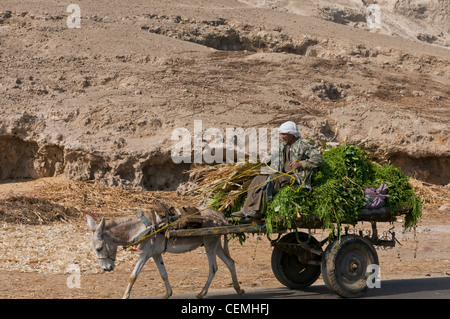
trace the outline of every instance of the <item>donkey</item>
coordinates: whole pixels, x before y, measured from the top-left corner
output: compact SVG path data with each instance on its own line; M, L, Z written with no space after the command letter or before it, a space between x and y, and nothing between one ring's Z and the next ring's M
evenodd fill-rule
M166 252L175 253L184 253L195 249L202 245L204 245L209 264L209 276L202 290L196 297L203 298L207 293L212 280L217 270L216 254L223 261L230 271L234 288L240 296L245 292L240 287L237 277L233 259L230 257L228 247L228 238L224 235L224 247L222 247L220 235L197 236L189 237L166 238L161 231L143 240L138 247L141 252L135 267L130 276L127 288L123 297L125 299L129 298L132 287L145 263L152 257L165 284L166 292L162 299L167 299L172 295L172 291L164 265L162 257L162 254ZM106 271L112 271L115 266L115 262L118 246L128 246L133 243L138 235L145 231L146 227L142 220L136 217L124 217L107 220L103 217L98 225L90 215L86 215L88 227L92 233L91 242L96 254L101 268ZM206 217L202 223L201 227L208 227L226 225L226 221L223 215L219 212L208 208L200 212L201 216Z

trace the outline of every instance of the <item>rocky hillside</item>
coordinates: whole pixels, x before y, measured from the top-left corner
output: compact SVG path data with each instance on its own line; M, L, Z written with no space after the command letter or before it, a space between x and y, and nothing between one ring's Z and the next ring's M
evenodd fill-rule
M272 128L287 120L298 122L303 135L316 141L358 143L373 151L378 159L389 160L410 175L430 183L445 185L450 182L450 132L449 99L450 69L449 0L311 1L216 0L212 1L76 1L80 11L80 28L72 28L68 20L67 4L41 1L3 0L0 6L0 179L27 177L35 178L63 174L75 180L101 180L107 184L152 190L172 190L188 179L189 163L175 164L171 159L172 132L179 127L194 133L194 120L201 120L203 129L216 128L224 132L229 128Z

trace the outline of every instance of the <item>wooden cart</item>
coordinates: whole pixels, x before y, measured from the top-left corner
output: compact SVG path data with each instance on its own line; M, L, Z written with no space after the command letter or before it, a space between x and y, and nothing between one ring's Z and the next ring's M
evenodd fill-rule
M371 222L372 226L371 234L364 236L361 232L357 234L348 234L347 230L336 240L331 241L327 238L320 242L310 234L310 229L318 229L322 227L320 221L307 223L298 218L293 229L277 228L274 232L279 234L278 238L270 241L273 247L271 262L273 273L280 283L292 289L303 289L313 284L321 274L326 286L332 291L343 297L362 297L369 289L368 280L375 279L375 272L379 264L378 255L374 246L394 247L396 242L395 233L390 231L390 239L380 239L377 232L376 222L390 222L395 220L387 206L379 209L362 209L357 221L364 221ZM264 223L253 222L249 224L230 225L218 227L189 229L168 230L168 236L173 237L216 235L247 233L266 233L266 227ZM300 229L309 229L306 232Z

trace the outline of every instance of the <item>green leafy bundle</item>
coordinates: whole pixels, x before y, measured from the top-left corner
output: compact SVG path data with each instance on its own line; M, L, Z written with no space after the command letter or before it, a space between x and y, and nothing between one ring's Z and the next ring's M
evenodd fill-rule
M421 216L422 210L422 202L415 193L408 177L402 174L399 169L390 165L383 166L373 165L374 173L374 185L379 185L382 183L388 184L387 194L390 196L387 201L387 207L388 205L395 216L404 213L405 209L410 211L405 216L405 228L412 228L416 226Z
M399 169L389 165L381 166L375 164L370 161L364 151L354 145L345 145L325 151L323 155L323 162L320 168L313 176L312 191L299 189L300 185L283 187L268 204L266 212L266 223L269 234L275 225L281 225L285 227L290 227L295 219L301 216L303 220L320 221L324 228L340 232L341 223L355 224L362 207L366 204L364 189L369 186L378 187L382 182L390 186L385 193L390 196L385 204L390 207L393 215L401 214L410 209L405 219L405 227L409 228L416 225L421 215L421 202L414 192L412 186L409 182L408 177L402 174Z

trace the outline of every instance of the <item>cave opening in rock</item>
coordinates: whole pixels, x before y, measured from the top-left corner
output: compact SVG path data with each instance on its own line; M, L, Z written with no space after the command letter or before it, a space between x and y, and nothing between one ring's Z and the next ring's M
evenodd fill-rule
M439 185L446 185L450 183L450 157L444 157L431 156L415 158L406 154L399 153L397 154L393 154L389 159L392 164L397 167L400 167L402 172L406 175L428 183Z
M167 162L162 164L147 164L142 167L143 179L142 183L145 190L150 190L171 191L176 190L179 185L184 182L188 181L189 175L187 172L190 168L190 164L175 164L171 162Z

